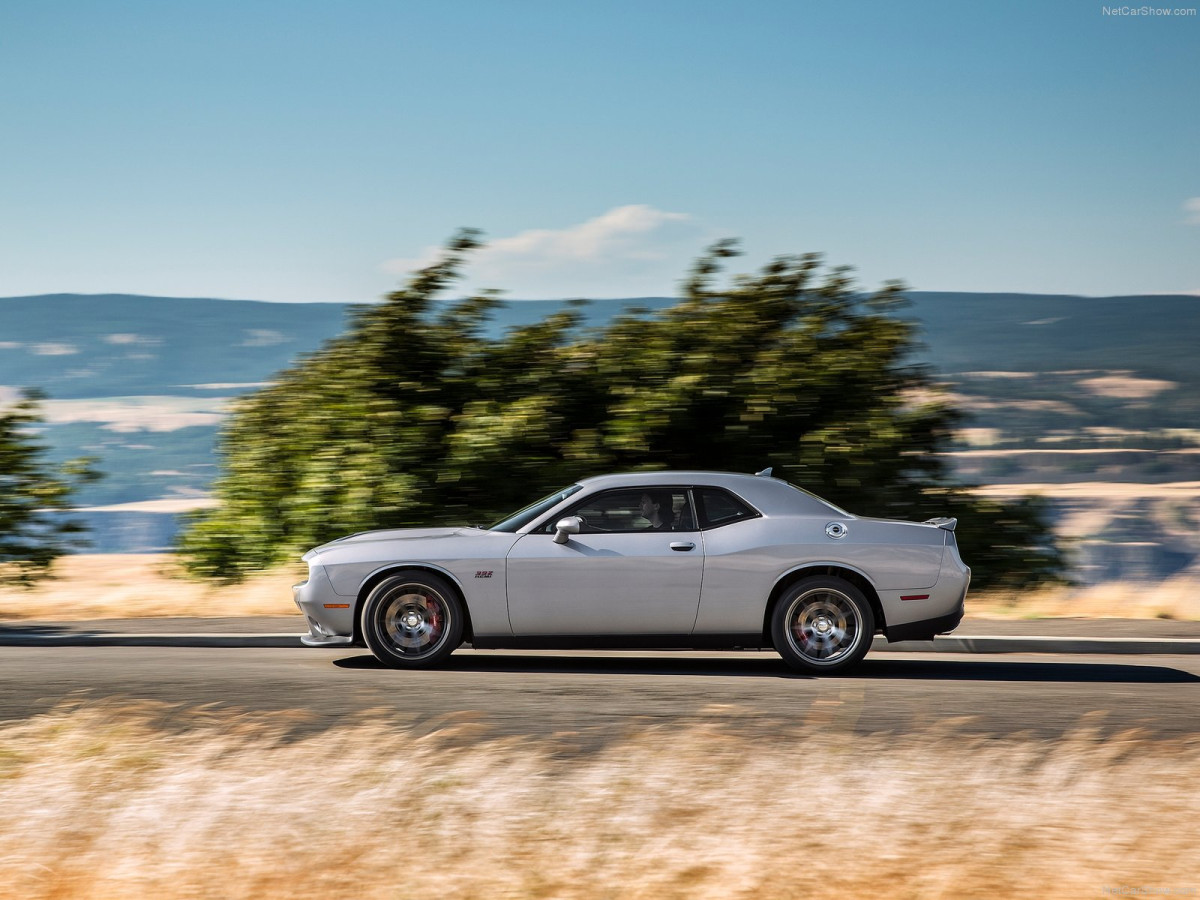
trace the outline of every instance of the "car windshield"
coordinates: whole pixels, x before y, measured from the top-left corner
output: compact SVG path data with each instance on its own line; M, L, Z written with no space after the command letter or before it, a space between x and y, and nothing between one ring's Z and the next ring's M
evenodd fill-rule
M582 489L581 485L575 484L545 497L522 509L497 523L487 527L488 531L514 532L535 519L558 503Z

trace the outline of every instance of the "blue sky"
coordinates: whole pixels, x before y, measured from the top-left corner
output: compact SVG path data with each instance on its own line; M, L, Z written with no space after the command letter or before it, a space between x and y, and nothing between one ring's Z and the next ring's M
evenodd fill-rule
M911 3L505 2L52 2L13 0L0 6L0 296L56 292L113 292L274 300L368 300L379 296L460 226L481 227L493 243L471 266L471 285L499 287L517 298L672 294L689 261L714 238L741 237L749 268L778 253L820 251L833 263L853 265L866 287L896 277L919 289L1111 294L1200 291L1200 16L1105 15L1102 2ZM1198 0L1170 0L1165 9L1189 8Z

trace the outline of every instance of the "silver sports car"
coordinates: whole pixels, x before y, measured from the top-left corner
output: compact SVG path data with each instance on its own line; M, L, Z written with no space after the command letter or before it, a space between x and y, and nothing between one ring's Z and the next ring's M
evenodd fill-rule
M953 630L961 620L971 571L957 553L954 518L919 523L858 517L765 472L755 475L690 471L619 474L585 479L542 499L491 526L385 530L357 533L306 552L309 576L293 593L311 631L301 640L310 647L365 643L385 665L422 668L442 663L464 641L478 648L773 648L795 669L817 673L841 672L862 660L877 632L889 640L926 639Z

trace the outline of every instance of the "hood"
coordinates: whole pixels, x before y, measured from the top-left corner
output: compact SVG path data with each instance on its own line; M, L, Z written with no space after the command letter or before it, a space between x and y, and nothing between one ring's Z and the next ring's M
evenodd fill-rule
M314 548L311 553L319 552L336 547L380 541L414 541L479 535L485 533L482 529L466 526L453 527L386 529L360 532L343 537Z

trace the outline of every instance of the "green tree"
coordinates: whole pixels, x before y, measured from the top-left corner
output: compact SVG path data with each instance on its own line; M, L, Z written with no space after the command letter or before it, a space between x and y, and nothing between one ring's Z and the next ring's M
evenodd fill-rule
M903 286L893 282L864 297L843 267L825 271L817 255L781 257L754 274L720 282L722 265L738 252L732 242L719 243L696 263L678 304L657 314L635 310L598 329L583 329L577 306L491 339L483 333L498 299L489 293L452 303L434 301L453 283L477 236L465 231L450 244L441 262L419 272L381 304L360 309L347 332L240 404L223 437L219 508L198 518L181 544L196 572L228 578L272 564L324 540L367 528L485 521L579 477L612 470L694 468L754 471L769 465L780 475L861 514L903 517L960 516L960 542L981 583L1015 584L1052 577L1063 564L1039 507L1030 502L982 502L951 479L942 456L959 418L926 370L911 363L917 325L901 316Z
M39 406L40 394L28 390L17 403L0 412L0 581L28 585L48 573L55 559L80 542L77 536L85 529L61 513L69 508L69 497L79 483L97 478L89 460L81 459L55 467L43 459L47 448L36 439L36 430L42 421Z

